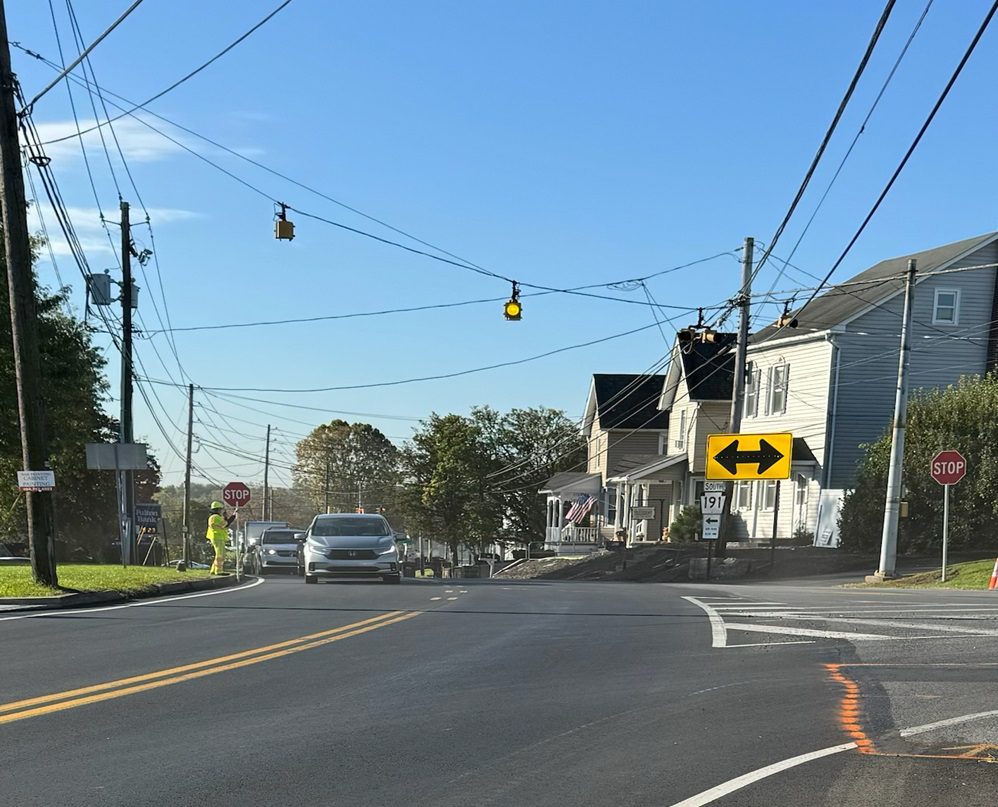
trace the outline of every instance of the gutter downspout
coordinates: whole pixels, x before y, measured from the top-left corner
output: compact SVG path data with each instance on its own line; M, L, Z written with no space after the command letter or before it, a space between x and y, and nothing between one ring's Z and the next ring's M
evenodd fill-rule
M833 333L828 333L826 337L832 348L832 358L830 363L834 369L834 377L831 395L831 405L826 429L824 467L822 488L826 489L830 487L834 454L834 446L837 418L837 409L840 375L841 348L836 344Z

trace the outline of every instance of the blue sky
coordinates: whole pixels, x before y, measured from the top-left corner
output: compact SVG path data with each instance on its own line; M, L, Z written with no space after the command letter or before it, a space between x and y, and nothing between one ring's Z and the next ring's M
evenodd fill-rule
M785 211L873 31L881 4L866 2L336 2L297 0L222 59L151 106L154 111L504 277L560 288L641 276L722 252L732 254L649 281L656 302L681 307L713 306L735 293L739 274L734 252L747 234L768 242ZM274 240L272 199L389 238L392 232L156 121L148 121L265 192L260 197L135 121L125 119L115 129L153 224L169 315L174 327L330 315L508 295L510 284L418 257L293 213L297 236L291 244ZM522 322L504 322L500 303L386 316L248 329L176 333L175 346L185 374L204 387L281 389L354 385L450 372L516 359L653 324L650 307L557 294L526 299ZM428 412L465 412L474 405L559 407L578 417L592 372L641 372L667 351L662 335L654 329L518 366L448 380L327 393L244 393L256 402L197 396L218 411L197 410L198 463L213 480L260 479L264 423L276 426L275 457L289 465L295 438L340 410L393 416L346 418L372 422L399 443ZM839 281L879 260L996 229L998 209L993 77L998 74L998 31L990 30L902 177L836 277ZM841 176L794 257L794 264L822 276L848 241L904 152L987 10L989 0L937 0ZM97 83L132 100L143 101L210 57L277 5L276 0L217 3L147 0L92 55ZM786 257L926 3L900 0L798 215L775 252ZM94 269L116 268L77 143L51 145L52 164ZM8 7L10 38L58 62L58 53L47 6L21 0ZM161 334L136 341L139 358L151 378L181 380L168 338ZM33 117L46 137L75 131L64 85L38 102ZM182 448L186 393L158 384L153 406L172 443ZM137 435L148 440L173 483L183 467L136 393ZM117 218L117 193L97 134L85 138L101 206L108 218ZM76 2L83 37L89 42L127 6L124 0ZM15 50L14 67L29 97L53 77L50 69ZM138 280L145 328L159 328L152 300L163 306L152 264ZM67 255L56 255L79 312L84 302L80 276ZM114 153L118 183L140 222L146 217ZM75 56L64 2L53 0L65 51ZM93 122L88 96L73 88L80 118ZM642 290L596 292L646 302ZM808 285L807 278L791 272L780 287ZM779 265L772 263L756 285L768 288ZM44 282L56 283L48 259L39 267ZM148 230L138 226L135 240L149 247Z

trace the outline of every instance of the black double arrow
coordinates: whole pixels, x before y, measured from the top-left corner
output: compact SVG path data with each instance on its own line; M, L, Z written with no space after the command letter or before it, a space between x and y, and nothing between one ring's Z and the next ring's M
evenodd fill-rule
M739 440L735 439L714 456L714 460L732 475L736 475L739 464L757 464L757 474L760 475L784 458L784 454L764 439L759 439L759 449L750 451L739 451Z

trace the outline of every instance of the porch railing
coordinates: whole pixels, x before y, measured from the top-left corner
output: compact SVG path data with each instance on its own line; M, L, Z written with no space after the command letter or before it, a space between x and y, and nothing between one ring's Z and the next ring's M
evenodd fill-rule
M580 527L572 525L567 525L562 528L561 537L561 543L576 543L595 544L600 542L602 537L598 527Z

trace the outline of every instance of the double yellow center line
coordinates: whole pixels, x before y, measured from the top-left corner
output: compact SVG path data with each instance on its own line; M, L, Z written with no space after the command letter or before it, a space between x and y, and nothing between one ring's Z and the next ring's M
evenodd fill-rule
M142 692L256 664L318 647L373 631L386 626L411 619L419 615L420 611L392 611L381 615L328 630L277 643L207 660L85 687L7 703L0 704L0 725Z

